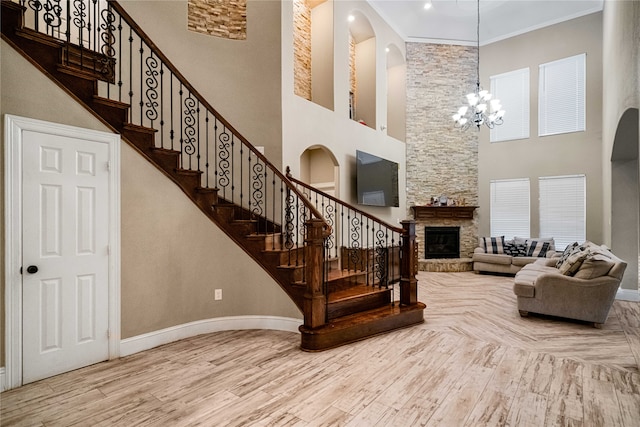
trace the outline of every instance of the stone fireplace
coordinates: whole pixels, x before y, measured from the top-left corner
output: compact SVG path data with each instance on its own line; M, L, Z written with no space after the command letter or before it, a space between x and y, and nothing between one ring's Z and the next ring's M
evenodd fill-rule
M452 213L450 217L438 216L418 218L407 208L407 217L416 219L419 269L433 271L461 271L462 265L465 271L471 268L471 256L478 242L478 215L474 212L465 218L456 217L458 212L478 205L478 154L479 132L463 132L452 125L450 108L440 108L444 105L454 108L464 99L464 88L473 86L476 80L475 57L477 53L476 47L411 42L406 44L407 70L407 83L406 144L406 170L407 206L426 206L435 198L445 197L456 202L456 206L433 207L436 213ZM460 254L458 258L425 259L424 237L423 228L428 227L460 227Z

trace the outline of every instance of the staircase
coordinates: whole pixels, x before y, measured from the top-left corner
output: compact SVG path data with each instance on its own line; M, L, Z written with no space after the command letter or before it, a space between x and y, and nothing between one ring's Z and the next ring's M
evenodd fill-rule
M410 222L403 223L403 228L394 227L280 172L207 103L160 51L117 2L67 1L62 8L28 7L33 3L2 0L2 38L171 179L221 229L273 277L304 314L304 323L300 328L302 350L319 351L422 322L425 305L417 301L415 225ZM399 302L395 297L396 285L400 292ZM65 19L68 12L78 19Z

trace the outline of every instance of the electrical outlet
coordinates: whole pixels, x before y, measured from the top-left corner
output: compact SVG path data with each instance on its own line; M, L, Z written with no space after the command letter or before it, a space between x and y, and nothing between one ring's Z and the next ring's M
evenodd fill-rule
M214 299L217 300L222 300L222 289L215 289L214 294Z

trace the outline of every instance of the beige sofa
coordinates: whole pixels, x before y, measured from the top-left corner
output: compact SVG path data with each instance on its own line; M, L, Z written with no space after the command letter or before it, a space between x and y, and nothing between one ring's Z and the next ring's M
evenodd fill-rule
M573 257L581 262L568 265L571 261L567 249L561 258L549 259L539 259L534 263L524 266L515 276L513 289L517 297L518 309L522 317L532 313L536 313L591 322L598 328L605 323L627 265L605 247L591 244L586 247L582 246L579 252L574 251ZM579 259L586 252L587 256L580 260Z
M543 258L551 258L556 256L555 248L553 238L532 238L528 239L516 237L512 240L504 240L502 249L498 248L502 253L491 253L491 248L487 246L483 240L488 238L479 238L479 245L474 251L472 256L473 264L473 270L477 272L497 273L514 275L525 266L535 262L542 258L539 256L526 256L527 242L549 242L550 244L545 253ZM516 256L504 252L512 252L504 248L511 244L523 246L525 251Z

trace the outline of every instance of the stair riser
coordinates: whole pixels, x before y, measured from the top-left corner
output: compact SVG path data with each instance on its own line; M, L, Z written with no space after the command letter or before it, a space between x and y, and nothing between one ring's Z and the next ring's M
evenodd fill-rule
M333 319L351 314L365 311L385 306L391 303L391 290L385 290L385 291L372 294L368 294L358 297L351 298L347 300L330 303L327 310L328 316L330 320Z
M93 102L92 105L93 110L95 111L111 125L117 128L121 128L127 120L127 110L122 108L108 105L105 105L98 102Z

